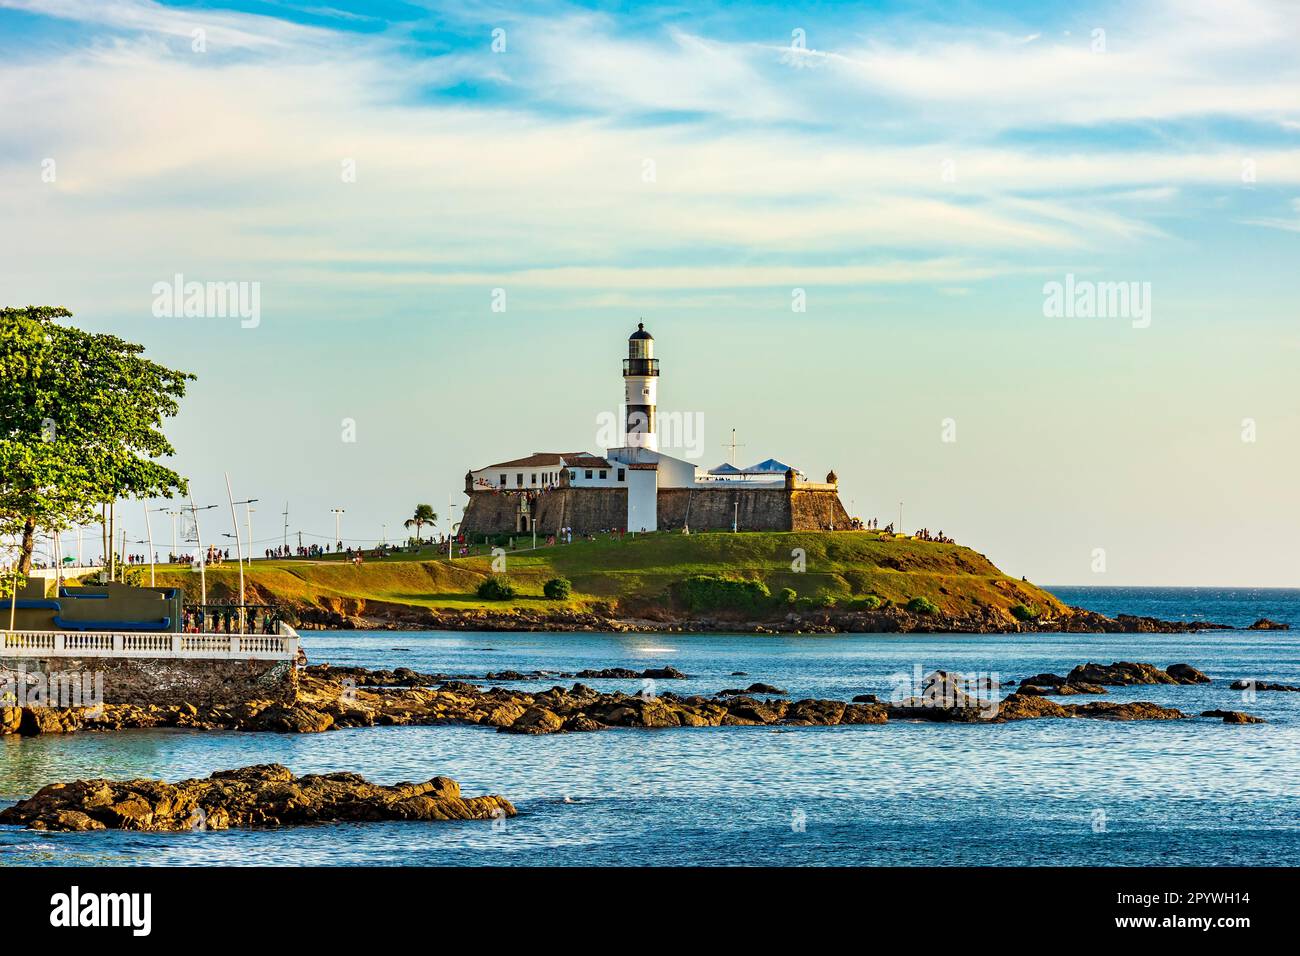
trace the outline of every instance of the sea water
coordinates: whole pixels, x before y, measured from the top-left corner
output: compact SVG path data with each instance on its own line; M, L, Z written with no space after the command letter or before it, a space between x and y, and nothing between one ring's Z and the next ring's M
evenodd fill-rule
M1100 610L1245 626L1263 615L1297 629L1160 635L808 636L401 632L312 632L303 641L311 660L453 673L675 666L690 679L656 681L656 692L707 693L760 681L788 689L791 698L890 694L902 675L940 668L1013 680L1090 661L1187 662L1211 675L1212 685L1114 688L1101 700L1149 700L1194 714L1212 708L1244 710L1269 720L1261 725L1225 725L1216 720L1133 722L1042 720L980 726L895 722L881 726L632 730L530 737L471 727L365 727L310 735L164 730L0 738L0 802L12 802L51 782L86 777L180 779L253 763L281 762L297 773L350 770L384 783L451 775L468 795L497 792L514 801L520 815L499 825L481 822L322 825L267 831L47 834L0 827L0 864L622 865L1185 864L1300 865L1300 693L1259 692L1253 701L1228 686L1239 677L1300 684L1300 590L1077 588L1053 588L1064 601ZM641 691L640 680L584 680L601 690ZM506 685L541 688L573 681L556 679Z

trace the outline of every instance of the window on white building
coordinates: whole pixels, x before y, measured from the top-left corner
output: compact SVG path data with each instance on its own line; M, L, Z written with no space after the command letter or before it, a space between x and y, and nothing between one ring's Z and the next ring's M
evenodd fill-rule
M625 481L625 469L619 468L617 471L617 481L621 482Z

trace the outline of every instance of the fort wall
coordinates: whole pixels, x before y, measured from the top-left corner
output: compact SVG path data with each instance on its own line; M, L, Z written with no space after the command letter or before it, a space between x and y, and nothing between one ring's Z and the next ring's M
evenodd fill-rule
M692 531L731 530L734 516L741 531L847 530L851 522L834 485L798 483L795 487L735 487L660 489L657 493L657 527L661 530L681 530L687 523ZM627 488L562 488L538 495L529 502L530 515L539 535L552 534L567 526L580 534L624 527L627 522ZM488 491L471 492L460 530L467 535L530 533L533 526L521 518L519 496Z

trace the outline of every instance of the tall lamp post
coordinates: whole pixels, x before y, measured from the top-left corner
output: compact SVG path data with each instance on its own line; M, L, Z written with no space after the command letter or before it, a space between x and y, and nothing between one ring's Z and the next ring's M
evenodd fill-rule
M335 516L336 532L335 539L336 549L341 550L341 515L345 513L345 509L339 508L330 509Z
M177 531L177 524L178 520L183 513L181 509L165 509L165 513L171 518L172 524L172 541L173 547L171 555L173 559L178 559L179 553Z
M237 558L239 566L239 603L240 607L239 616L241 633L246 633L246 625L244 559L242 553L242 545L239 532L236 504L242 504L249 505L259 499L249 499L236 503L233 498L232 488L228 472L225 475L236 544ZM248 522L251 533L251 515Z
M190 510L195 525L196 545L196 554L199 560L201 580L201 604L206 606L206 556L203 551L200 527L198 517L198 510L209 510L219 506L215 504L206 506L201 509L197 508L191 494L190 499Z
M449 494L448 513L448 557L449 563L452 559L452 546L454 535L455 525L452 518L452 511L455 506L453 496Z
M146 506L144 510L146 522L147 538L149 551L150 573L150 588L156 587L155 560L155 555L150 516L151 510ZM170 513L166 507L153 510L158 513ZM175 529L174 521L173 523L173 529Z

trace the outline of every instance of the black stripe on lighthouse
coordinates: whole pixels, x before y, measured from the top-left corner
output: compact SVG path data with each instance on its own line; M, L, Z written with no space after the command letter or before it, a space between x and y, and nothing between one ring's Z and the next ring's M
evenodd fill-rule
M651 405L627 405L626 430L628 435L655 433L655 406Z

